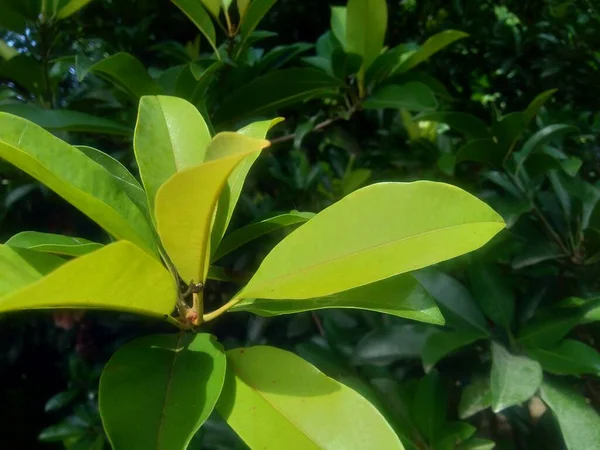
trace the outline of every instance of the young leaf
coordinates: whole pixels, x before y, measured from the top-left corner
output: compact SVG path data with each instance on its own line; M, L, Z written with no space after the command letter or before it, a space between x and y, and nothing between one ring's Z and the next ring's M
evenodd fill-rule
M600 354L593 348L581 342L569 339L566 339L556 346L548 348L532 347L527 349L529 354L541 364L545 371L555 374L562 375L574 375L591 374L600 375Z
M491 136L485 123L477 117L469 114L458 112L452 112L441 111L437 112L430 112L421 114L415 118L415 121L431 121L440 123L444 123L460 132L465 134L469 139L491 139Z
M145 216L124 191L116 179L101 166L80 151L35 125L23 119L0 112L0 157L37 179L77 208L118 239L127 239L154 254L155 248L154 234Z
M510 289L503 280L502 276L494 266L481 264L474 264L469 267L469 277L474 297L485 314L495 323L507 329L510 328L514 316L515 304L515 299Z
M7 245L0 245L0 272L2 275L0 278L0 296L3 296L35 282L65 263L64 259L54 255L39 253L35 251ZM0 300L0 309L1 307L1 298Z
M480 247L504 227L502 219L489 207L461 189L446 184L424 181L411 183L380 183L358 190L318 214L287 237L268 255L238 298L304 299L324 296L354 288L455 257Z
M533 101L529 105L524 113L526 122L529 123L538 113L541 108L559 89L551 89L537 95Z
M214 123L233 123L245 117L261 115L280 108L301 102L305 100L333 90L340 86L340 81L319 70L310 68L295 68L273 71L268 73L240 87L224 99L214 118Z
M69 256L80 256L102 248L102 244L97 243L81 238L31 231L19 233L6 241L5 245L13 247L23 248L33 250L40 252Z
M261 299L252 299L243 301L234 307L232 311L249 311L262 316L273 316L327 308L354 308L374 311L419 321L441 325L444 324L444 320L435 303L429 295L411 275L407 274L393 277L374 283L324 297L301 300Z
M434 298L441 307L444 315L449 323L454 325L458 328L472 327L484 335L488 335L488 329L485 317L484 317L470 293L462 284L455 279L445 274L432 269L427 269L414 273L415 277Z
M253 0L247 8L241 23L240 32L240 42L239 47L242 48L253 32L259 23L268 12L277 0Z
M462 420L466 419L486 409L492 405L491 389L490 384L490 378L488 377L475 376L471 381L472 382L463 389L458 409L459 417Z
M349 53L353 53L359 55L363 58L363 78L364 73L379 55L383 47L386 33L388 19L387 2L384 0L348 0L347 5L347 18L346 41L345 49Z
M105 118L95 116L77 111L72 111L64 109L51 110L45 109L29 104L6 104L0 106L0 111L12 114L28 120L48 130L60 131L79 132L101 133L126 136L130 134L130 128Z
M260 237L270 233L292 225L303 223L307 221L315 215L312 213L305 213L294 211L287 214L283 214L257 222L236 230L226 236L219 245L211 259L212 261L216 261L226 255L247 243Z
M178 172L165 182L158 191L156 196L155 213L158 233L167 252L184 280L204 283L208 267L210 230L218 198L230 175L236 166L246 157L254 153L258 153L268 145L268 141L254 139L235 133L219 133L207 148L207 155L211 153L211 147L231 149L231 155Z
M66 308L81 309L85 308L113 310L160 317L171 313L175 305L176 297L175 283L170 274L161 264L134 245L126 241L119 241L66 263L57 268L44 277L0 298L0 312L31 309ZM37 257L43 261L50 256L39 252ZM20 253L23 249L13 249L14 252Z
M451 30L445 30L427 39L423 45L419 49L403 62L395 69L394 73L402 73L407 71L427 60L436 53L457 40L465 38L469 36L468 34L461 31Z
M207 40L216 54L219 58L219 54L216 43L216 34L213 22L203 6L202 3L206 5L206 1L202 2L195 0L171 0L194 24ZM218 13L217 11L216 17L218 17Z
M587 450L595 448L600 441L600 417L593 407L589 405L580 393L559 383L545 380L541 387L541 395L543 400L550 408L557 419L568 450Z
M266 446L275 449L298 450L371 449L402 450L403 446L393 430L373 405L351 389L326 376L313 366L292 353L266 346L249 347L227 351L228 366L226 379L222 395L216 407L220 414L249 447L258 449Z
M533 396L540 386L542 382L542 369L539 363L524 356L516 356L510 353L502 346L492 341L492 355L491 388L492 404L494 412L498 412L509 407L523 403Z
M145 96L140 100L138 116L134 138L134 149L141 176L146 192L151 213L153 212L156 194L161 185L174 174L179 171L201 164L204 160L206 148L211 141L211 135L203 118L195 106L184 100L176 97L160 96Z
M260 152L254 152L245 158L238 164L230 175L227 180L227 184L221 193L219 199L216 213L211 234L211 251L216 251L230 223L234 211L242 191L243 186L247 176L254 163L260 155ZM272 127L284 120L283 118L275 118L275 119L256 122L252 123L241 129L236 133L256 139L265 139L268 132ZM212 148L210 154L207 154L207 160L218 159L227 153L225 149ZM243 147L237 147L238 150L244 150Z
M398 109L406 109L410 111L426 111L436 109L438 104L434 94L428 86L419 82L410 82L403 85L387 85L378 89L366 98L363 107L367 109L391 108Z
M136 101L144 95L155 95L161 93L161 88L150 76L140 61L130 54L121 52L113 55L92 65L88 69L86 73L94 73L106 79L110 82L126 91Z
M422 362L426 373L439 361L451 353L464 347L470 344L486 337L483 333L473 330L461 330L448 332L444 331L437 332L429 336L422 351Z
M226 374L226 358L221 347L213 336L206 334L178 334L151 335L139 338L125 345L114 354L105 367L100 380L99 397L99 407L105 429L114 450L147 450L152 449L175 450L185 450L195 433L212 412L221 392Z

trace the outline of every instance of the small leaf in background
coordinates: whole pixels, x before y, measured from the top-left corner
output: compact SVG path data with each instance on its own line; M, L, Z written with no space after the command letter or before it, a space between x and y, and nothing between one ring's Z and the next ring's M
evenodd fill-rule
M185 100L176 97L158 96L144 96L140 101L134 139L134 149L137 162L148 199L151 214L154 210L156 193L162 184L174 174L179 171L201 164L204 160L207 147L211 141L211 136L205 121L195 106Z
M489 318L495 323L507 329L509 329L513 320L515 307L515 298L510 288L506 285L500 272L495 266L482 264L480 263L471 265L468 272L473 294L474 297L485 314Z
M535 118L541 108L559 89L551 89L537 95L534 99L528 106L524 113L526 122L528 123Z
M210 234L211 225L219 196L234 168L246 157L253 153L258 153L268 145L268 141L254 139L235 133L219 133L208 146L207 155L211 155L211 148L225 148L231 151L231 155L179 171L163 184L157 192L155 211L157 229L165 249L184 280L192 280L197 283L204 283L208 269Z
M308 221L314 214L293 211L287 214L283 214L254 223L238 229L226 235L219 245L212 257L212 261L216 261L247 243L260 237L281 229Z
M241 26L240 33L240 48L242 48L243 44L248 40L258 24L269 11L276 2L278 0L252 0L252 1L246 10Z
M201 2L198 0L171 0L194 24L207 40L218 58L219 54L216 43L216 32L212 20L210 16L202 5L203 4L212 3L211 1L205 0ZM218 17L218 11L216 11L216 17Z
M431 371L419 381L415 391L412 405L411 414L416 425L428 442L435 442L442 433L446 423L447 395L439 375L436 371Z
M503 153L505 155L510 152L521 135L525 130L527 125L524 113L520 112L513 112L502 117L492 125L492 130L497 142Z
M464 442L459 444L456 448L456 450L493 450L496 446L495 442L486 439L476 438L471 438Z
M486 409L492 405L491 389L490 384L490 378L487 376L481 376L475 375L467 386L463 388L458 410L459 417L463 420L468 418Z
M431 269L426 269L413 273L415 277L435 299L440 306L448 324L460 329L467 327L471 327L484 335L488 335L488 329L485 317L484 317L470 293L462 284L455 279L441 272Z
M45 412L50 412L59 410L70 404L73 400L79 393L76 389L71 389L71 390L60 392L49 399L46 403L44 409Z
M146 450L150 449L185 450L196 432L211 413L220 395L226 373L226 358L221 347L213 336L206 334L178 334L151 335L139 338L125 345L115 353L104 368L100 381L99 405L104 427L114 450Z
M361 365L367 364L384 366L400 360L413 359L418 359L427 338L432 330L420 326L419 325L390 325L375 329L365 335L357 344L353 356L353 360L354 364Z
M426 373L438 362L453 352L458 350L470 344L486 337L483 333L473 330L460 330L458 331L440 331L432 334L427 340L422 352L422 362Z
M67 308L74 309L102 309L128 312L159 317L172 313L176 299L176 285L170 274L160 263L136 246L126 241L119 241L88 254L65 263L42 278L21 287L0 297L0 312L31 309ZM39 253L40 263L53 255ZM19 254L24 249L12 249Z
M579 128L571 125L561 124L554 124L546 127L538 131L527 140L523 145L521 150L514 155L517 161L517 168L520 169L527 158L531 155L542 150L545 145L560 136L570 133L578 133L580 132Z
M94 73L104 78L129 93L135 101L145 95L155 95L161 93L161 88L150 76L141 62L136 58L130 54L121 52L115 54L92 65L88 68L87 73Z
M307 99L330 92L340 86L340 81L319 70L310 68L296 68L272 71L243 85L226 97L213 118L215 123L233 123L247 116L263 115L279 108L302 102Z
M527 244L520 253L516 255L512 262L512 268L518 270L538 264L545 261L554 260L565 256L564 252L555 244L553 242L545 241L535 242Z
M233 310L249 311L262 316L272 316L328 308L353 308L374 311L414 320L442 325L444 320L434 301L416 280L410 274L393 277L374 283L324 297L301 300L263 299L254 299L246 300L236 305Z
M217 406L218 412L245 442L250 448L262 448L266 446L275 450L327 450L342 449L369 450L374 449L403 450L403 446L393 430L373 405L351 389L326 376L313 366L292 353L266 346L258 346L227 351L228 364L226 381Z
M489 139L478 139L467 143L457 151L456 158L456 163L467 161L473 161L491 165L497 167L501 167L503 159L506 153L503 148L498 145L493 139Z
M251 0L237 0L237 7L240 19L242 21L249 5L251 2Z
M546 313L537 314L532 321L522 328L518 336L518 342L530 347L546 347L556 343L569 333L569 331L581 322L583 311L577 310L554 311L550 311Z
M57 110L51 110L45 109L29 104L4 104L0 106L0 111L12 114L28 120L46 129L54 131L84 132L120 135L128 136L131 132L130 128L105 118L95 116L81 112L63 109Z
M81 238L67 236L55 234L28 231L19 233L6 241L5 245L13 247L23 248L33 250L40 252L69 256L81 256L101 248L102 244L97 243Z
M470 438L477 430L474 426L466 422L446 422L431 447L437 450L454 450L457 448L457 444L461 443Z
M93 0L71 0L65 3L63 1L63 6L57 11L56 16L57 19L64 19L74 14L91 2Z
M600 375L600 354L593 348L581 342L569 339L567 339L552 347L541 348L539 347L529 347L527 350L531 357L537 360L542 366L545 371L555 374L562 375L576 375L589 374Z
M387 27L388 19L387 2L384 0L348 0L346 11L347 20L346 27L345 48L348 53L353 53L361 56L363 60L363 71L369 68L381 52L384 43Z
M499 344L492 342L492 355L491 388L492 404L494 412L498 412L511 406L518 405L528 400L536 393L542 382L542 369L539 363L524 356L517 356L512 354Z
M43 88L45 85L44 71L42 63L35 58L31 56L23 54L12 56L9 60L0 60L0 77L9 79L16 84L37 95L43 98Z
M248 284L237 297L244 298L299 299L325 296L384 279L402 273L418 269L465 253L480 247L504 227L504 222L492 209L471 195L453 186L431 182L380 183L358 190L318 214L287 237L271 251ZM454 207L460 202L461 208Z
M0 245L0 270L2 274L2 278L0 278L0 295L5 295L34 283L66 262L64 259L54 255L41 253L32 250L6 245ZM1 307L1 298L0 300L0 309Z
M468 34L461 31L453 30L446 30L432 36L426 40L421 47L395 69L394 73L402 73L407 71L427 60L436 53L457 40L465 38L469 36Z
M437 109L438 103L432 90L423 83L415 82L411 82L404 85L387 85L377 90L367 97L363 105L365 109L371 109L390 108L399 109L404 108L410 111L425 111Z
M440 111L438 112L430 112L421 114L414 119L416 121L429 121L443 123L473 139L490 139L491 137L486 124L479 118L470 114L459 112L454 112Z
M597 447L600 440L600 417L593 407L589 405L585 398L578 392L560 383L548 380L545 380L541 387L541 396L543 400L550 408L557 419L568 450L590 450Z

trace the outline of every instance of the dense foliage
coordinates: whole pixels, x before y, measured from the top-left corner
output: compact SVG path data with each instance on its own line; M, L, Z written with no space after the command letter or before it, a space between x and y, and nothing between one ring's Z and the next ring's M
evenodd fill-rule
M370 12L347 17L342 2L271 0L221 2L230 7L225 15L220 1L160 0L83 1L7 0L0 7L0 111L30 120L71 144L103 150L143 179L150 169L137 162L131 148L160 142L160 136L137 134L140 125L155 130L153 95L179 96L197 107L212 134L280 116L286 121L269 123L271 144L251 170L228 228L223 224L204 291L205 310L215 310L232 297L290 230L363 186L382 181L436 180L462 187L496 209L508 226L483 249L414 273L414 277L436 302L445 324L420 309L391 314L345 309L316 309L317 304L294 304L298 315L281 315L274 302L249 302L205 327L229 348L267 344L293 351L373 403L409 449L600 449L600 355L598 349L600 235L599 116L597 111L600 31L600 12L593 1L416 1L388 2L369 0L348 2L368 5ZM99 375L114 351L136 337L171 331L168 324L119 312L65 311L1 314L0 394L3 440L13 448L109 449L98 409ZM112 241L108 233L43 184L13 167L1 149L0 237L4 243L23 229L80 237L105 244ZM246 448L217 414L213 414L188 448ZM420 216L420 200L408 211L388 204L389 220L413 221ZM11 239L14 246L34 248L31 234ZM0 142L6 141L7 115L0 122ZM386 290L403 299L404 286ZM338 234L344 234L346 223L338 223ZM377 302L378 293L368 292L369 300Z

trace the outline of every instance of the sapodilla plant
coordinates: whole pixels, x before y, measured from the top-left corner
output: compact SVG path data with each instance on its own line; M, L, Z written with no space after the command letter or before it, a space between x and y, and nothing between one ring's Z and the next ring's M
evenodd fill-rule
M100 379L99 406L105 429L114 450L183 450L214 408L252 449L403 449L400 439L373 405L348 387L328 377L293 353L266 346L223 350L215 337L202 332L202 325L227 312L246 311L268 316L325 308L358 308L438 324L444 323L436 304L410 272L479 248L505 227L502 218L484 203L457 187L435 182L379 183L360 189L317 214L292 213L225 234L246 177L254 161L269 143L264 136L279 119L253 123L235 132L224 132L212 137L202 117L193 105L176 97L150 96L141 98L133 146L142 184L117 161L94 148L72 146L22 118L0 112L0 156L40 181L104 228L116 241L105 245L78 238L33 232L20 233L0 247L0 313L21 310L55 308L81 308L123 311L166 320L177 328L174 333L140 337L119 349L106 366ZM203 289L211 273L210 262L274 227L303 222L268 254L248 283L225 304L214 311L203 310Z

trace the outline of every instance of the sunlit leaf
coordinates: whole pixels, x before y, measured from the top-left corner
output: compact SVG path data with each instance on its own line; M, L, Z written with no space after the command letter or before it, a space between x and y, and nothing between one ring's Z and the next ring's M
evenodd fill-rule
M216 40L216 32L211 18L205 9L203 4L208 7L208 3L213 3L206 0L201 1L197 0L171 0L194 24L207 40L217 55L219 54L217 49ZM214 12L212 5L209 9L214 15ZM216 11L216 16L218 16L218 11Z

